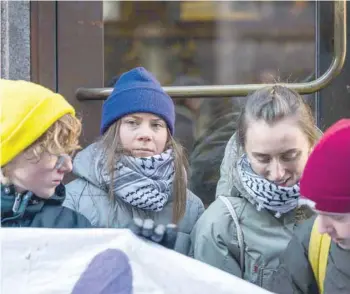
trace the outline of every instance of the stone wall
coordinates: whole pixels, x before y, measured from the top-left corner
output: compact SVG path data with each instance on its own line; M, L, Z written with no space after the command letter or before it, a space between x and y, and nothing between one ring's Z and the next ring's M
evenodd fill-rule
M30 5L29 1L0 1L1 13L0 17L1 21L1 57L0 61L1 65L1 78L30 80Z

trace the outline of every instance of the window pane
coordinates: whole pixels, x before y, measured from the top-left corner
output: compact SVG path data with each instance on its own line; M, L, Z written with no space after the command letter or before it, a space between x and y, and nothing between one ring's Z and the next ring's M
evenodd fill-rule
M258 1L254 2L246 1L169 1L104 1L105 58L106 84L114 76L137 65L145 66L155 74L162 84L171 85L180 74L202 77L208 84L231 84L257 82L266 79L268 71L286 81L302 80L314 71L314 3L303 1Z

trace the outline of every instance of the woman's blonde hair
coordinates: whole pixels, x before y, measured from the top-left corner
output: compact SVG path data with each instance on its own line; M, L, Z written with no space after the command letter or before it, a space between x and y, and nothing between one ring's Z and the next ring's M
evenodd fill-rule
M173 189L172 194L174 203L173 206L173 213L172 222L177 223L181 220L185 213L186 208L187 190L187 182L188 162L183 147L178 143L177 143L168 130L168 140L165 149L172 148L174 156L175 173L173 183ZM101 139L102 144L106 155L106 167L111 180L108 190L109 199L113 204L115 201L115 197L113 191L113 185L115 173L115 165L123 154L131 155L127 150L123 149L120 140L119 133L121 121L120 119L110 126Z

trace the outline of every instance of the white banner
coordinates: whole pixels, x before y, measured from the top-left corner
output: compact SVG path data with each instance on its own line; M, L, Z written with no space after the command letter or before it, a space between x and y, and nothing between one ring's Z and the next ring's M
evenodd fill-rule
M46 294L89 293L93 294L142 293L170 293L217 294L221 293L238 294L264 294L269 292L215 268L152 243L143 241L127 230L105 229L61 229L1 228L1 294Z

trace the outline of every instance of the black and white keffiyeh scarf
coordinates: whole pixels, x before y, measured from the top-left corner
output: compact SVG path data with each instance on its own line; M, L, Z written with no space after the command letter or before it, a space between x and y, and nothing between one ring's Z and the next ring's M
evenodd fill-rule
M120 198L127 203L135 207L146 210L158 211L162 210L172 192L172 185L175 173L173 152L171 148L161 153L161 154L149 157L143 157L139 158L123 155L116 165L114 177L113 190L114 195ZM105 167L103 168L101 174L104 183L109 186L110 182L110 177Z
M245 189L252 199L248 199L252 204L257 206L257 210L259 211L263 208L276 212L276 217L280 217L282 213L286 213L297 207L300 194L299 182L291 187L282 187L275 184L256 174L252 169L246 154L244 154L238 162L237 167L239 176Z

